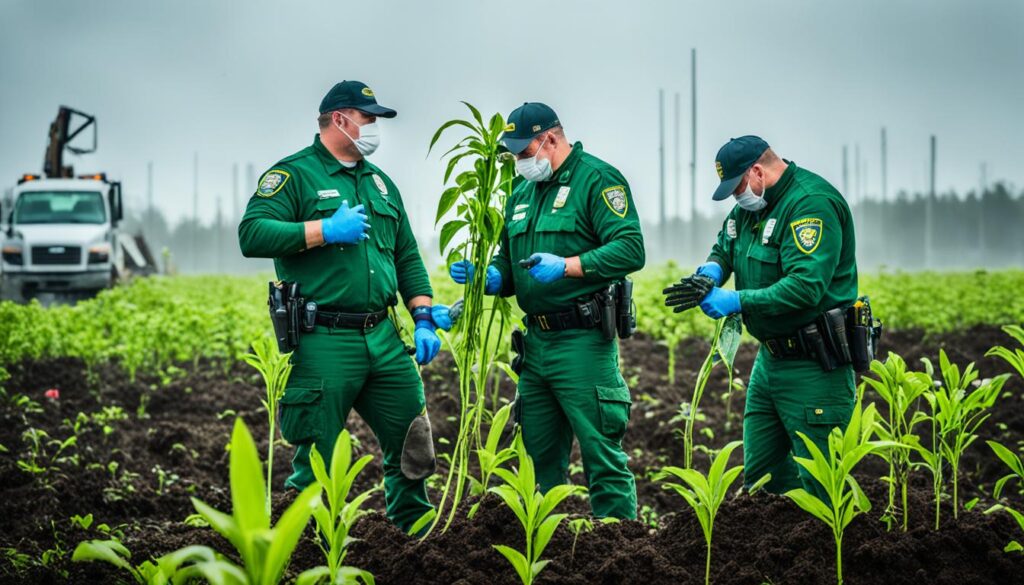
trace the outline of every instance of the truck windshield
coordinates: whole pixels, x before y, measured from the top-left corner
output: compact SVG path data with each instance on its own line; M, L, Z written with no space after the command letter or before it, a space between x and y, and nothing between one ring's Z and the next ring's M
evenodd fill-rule
M37 191L33 192L23 192L19 197L15 207L14 224L66 224L70 223L93 224L105 224L106 214L102 194L98 192L51 191Z

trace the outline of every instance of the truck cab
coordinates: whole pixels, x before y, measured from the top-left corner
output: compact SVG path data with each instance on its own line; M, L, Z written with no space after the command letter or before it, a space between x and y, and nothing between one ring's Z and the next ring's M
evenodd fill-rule
M69 178L45 178L34 175L24 175L13 191L11 208L3 211L7 216L7 228L3 234L2 255L0 262L0 298L25 302L40 293L74 293L91 294L112 285L124 268L118 226L122 216L121 187L119 182L109 182L102 173Z

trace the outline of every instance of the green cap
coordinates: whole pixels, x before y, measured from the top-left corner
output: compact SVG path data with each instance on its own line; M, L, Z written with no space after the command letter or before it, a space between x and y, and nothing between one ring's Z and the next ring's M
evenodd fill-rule
M713 200L718 201L730 197L746 172L770 146L765 141L757 136L748 135L737 138L733 138L718 151L715 164L717 173L721 181L713 196Z
M527 102L510 113L507 119L507 124L500 141L511 153L517 155L527 148L534 138L539 134L561 124L553 109L544 104L535 102Z
M355 109L367 114L391 119L397 115L396 111L379 105L372 90L363 83L358 81L343 81L334 85L321 102L319 109L321 114L347 108Z

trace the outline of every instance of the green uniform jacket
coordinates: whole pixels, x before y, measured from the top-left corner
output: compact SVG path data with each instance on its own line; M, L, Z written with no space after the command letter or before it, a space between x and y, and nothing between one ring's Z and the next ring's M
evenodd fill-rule
M791 162L777 183L766 191L767 206L762 211L753 213L736 206L728 216L708 260L718 262L723 268L723 284L733 272L736 277L735 288L739 291L743 320L750 333L759 340L792 335L801 327L810 323L823 311L852 304L857 299L857 274L853 217L845 200L834 187L821 177Z
M243 256L273 258L278 280L300 282L300 291L306 299L346 312L371 312L381 310L396 301L397 291L405 302L418 295L432 296L432 289L398 190L390 178L374 165L364 160L351 169L340 164L321 142L318 134L312 145L280 161L262 176L256 193L252 196L239 226L239 242ZM355 245L328 245L306 250L303 222L331 217L346 199L351 207L363 203L370 224L369 239Z
M502 274L502 296L515 295L521 308L528 314L547 313L569 309L576 298L593 293L643 267L645 262L645 252L639 219L626 180L617 169L584 151L581 143L577 142L569 155L549 180L541 182L522 181L507 199L500 249L491 262ZM579 256L584 278L564 278L548 284L537 283L517 262L542 251L564 257Z

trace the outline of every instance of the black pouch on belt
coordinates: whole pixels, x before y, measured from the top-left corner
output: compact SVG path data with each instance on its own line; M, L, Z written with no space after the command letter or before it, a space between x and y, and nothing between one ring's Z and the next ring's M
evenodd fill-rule
M847 309L845 317L853 366L856 372L864 372L870 369L870 364L874 360L882 329L881 322L873 317L868 297L860 297L855 304Z
M281 353L287 353L297 349L299 342L300 320L300 312L303 308L304 301L299 294L299 284L292 282L269 282L268 306L278 348Z
M812 323L799 330L798 336L805 350L810 357L817 360L822 369L827 372L836 369L837 365L837 361L828 348L824 337L819 330L817 324Z
M636 329L636 321L635 308L633 304L633 282L627 278L617 284L615 297L617 333L620 339L626 339L631 337Z
M596 302L597 313L595 322L600 328L606 340L614 340L617 334L616 309L616 285L612 284L604 289L593 295Z
M512 331L511 338L511 344L514 355L510 367L517 375L521 374L524 367L525 357L525 342L523 333L521 329L516 328Z
M817 322L819 330L824 338L828 348L836 359L839 365L852 364L852 358L847 331L845 309L836 308L822 313Z

